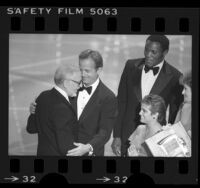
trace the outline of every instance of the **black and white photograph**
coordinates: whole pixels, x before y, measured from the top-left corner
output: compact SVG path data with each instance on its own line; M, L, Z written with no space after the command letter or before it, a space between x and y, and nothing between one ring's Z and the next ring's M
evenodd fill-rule
M9 88L8 139L8 156L64 156L68 157L79 156L89 156L93 157L100 156L133 157L191 157L192 149L191 141L192 137L191 111L192 91L192 35L163 35L151 34L135 35L113 34L23 34L11 33L9 37Z

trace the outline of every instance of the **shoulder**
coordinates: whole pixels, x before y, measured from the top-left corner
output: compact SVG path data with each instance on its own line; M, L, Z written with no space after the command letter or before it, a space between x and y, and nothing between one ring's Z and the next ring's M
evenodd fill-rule
M142 134L146 132L146 126L142 124L140 125L136 128L136 132L139 134Z
M49 98L51 96L52 90L46 90L42 92L41 92L37 99L38 100Z
M106 86L102 81L100 81L99 86L100 91L102 95L112 98L116 98L116 97L113 91Z
M178 69L171 65L167 62L165 60L165 65L167 70L171 72L175 77L179 78L182 74Z
M129 139L130 141L134 141L136 139L139 143L139 141L142 142L143 142L144 137L145 139L146 131L146 126L144 125L139 125L135 130L130 136Z
M127 60L126 65L124 66L129 67L134 67L132 68L136 67L141 66L139 65L144 64L144 60L146 59L142 58L139 58L137 59L131 59Z

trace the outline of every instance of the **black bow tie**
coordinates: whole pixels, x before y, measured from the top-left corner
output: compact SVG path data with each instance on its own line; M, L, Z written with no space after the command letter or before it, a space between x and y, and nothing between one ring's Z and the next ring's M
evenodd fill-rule
M88 87L83 86L79 88L79 92L80 91L86 90L89 95L90 95L92 90L92 86Z
M158 73L159 69L159 67L150 67L145 65L144 69L146 74L149 70L152 70L154 75L154 76Z

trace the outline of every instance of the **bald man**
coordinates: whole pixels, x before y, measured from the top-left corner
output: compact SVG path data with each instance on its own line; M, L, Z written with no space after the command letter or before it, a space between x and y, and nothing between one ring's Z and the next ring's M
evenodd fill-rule
M76 137L78 125L76 113L71 106L69 102L69 97L75 97L81 81L81 75L79 70L73 67L60 66L56 71L54 77L55 87L50 90L44 91L38 96L36 100L37 106L35 114L30 114L27 125L27 131L32 134L37 133L38 135L38 141L37 156L65 156L68 150L74 148L73 142L76 141Z

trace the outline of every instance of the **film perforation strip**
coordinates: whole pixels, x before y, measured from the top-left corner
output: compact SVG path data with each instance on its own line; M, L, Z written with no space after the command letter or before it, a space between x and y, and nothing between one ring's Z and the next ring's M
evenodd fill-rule
M93 29L93 19L90 17L87 17L83 18L83 30L86 31L92 31Z
M20 160L18 159L11 159L10 162L10 172L13 173L19 173L20 171Z
M156 17L154 21L154 27L155 25L154 31L157 32L161 32L161 33L166 31L166 19L163 17ZM135 32L139 32L143 30L142 25L143 27L142 21L140 17L135 17L131 18L130 22L131 28L130 26L130 31ZM36 32L48 30L48 28L46 28L46 21L44 17L35 17L34 22L34 29ZM84 17L82 21L82 31L91 32L94 30L94 19L91 17ZM190 27L189 20L188 18L180 18L178 21L178 31L184 33L186 33L190 31ZM11 27L10 27L12 31L18 31L22 30L23 25L21 17L11 17L10 21L11 25ZM118 29L118 22L116 18L112 17L106 19L107 32L116 32ZM59 17L59 22L57 30L60 31L69 31L70 27L69 28L70 24L69 25L70 19L67 17Z
M92 169L92 160L90 159L85 159L83 160L82 161L82 172L85 173L92 173L93 172Z
M156 18L155 21L155 31L160 32L164 32L165 30L165 19L162 17L158 17L160 18Z
M179 28L180 32L189 32L189 19L187 18L180 18L179 23Z
M164 174L164 169L165 169L164 165L164 161L162 160L155 160L154 166L154 170L155 174Z
M11 17L11 30L14 31L20 31L21 29L21 18L19 17Z
M107 31L109 32L113 32L117 31L117 19L115 18L108 18L107 21Z
M133 174L136 173L140 173L140 160L131 160L130 167L131 174L132 172Z
M188 161L186 160L180 160L179 163L179 173L182 174L188 174L189 172Z
M35 31L43 31L47 28L44 26L46 26L45 22L45 18L43 17L36 17L35 20Z
M44 172L45 164L44 166L45 162L43 159L35 159L34 162L34 172L37 173L43 173Z
M116 173L117 168L116 161L112 159L108 159L106 162L106 172L112 174Z
M62 31L68 31L69 29L69 18L67 17L60 17L59 20L59 30Z
M155 174L164 174L165 172L165 161L163 160L155 160L154 163L154 170ZM93 161L90 159L86 159L82 160L82 172L85 173L92 173L93 171ZM34 162L34 172L37 173L43 173L45 170L45 161L42 159L35 159ZM110 159L106 160L106 172L112 174L116 173L117 165L115 160L113 159ZM58 170L56 170L60 173L68 173L68 160L66 159L59 159L57 162L58 166ZM188 174L189 172L188 161L186 160L180 160L178 164L178 173L183 174ZM13 173L20 173L20 160L18 159L10 159L10 172ZM130 160L130 172L133 173L140 173L140 161L135 159L136 160Z
M131 31L136 32L140 32L141 31L141 27L142 23L140 22L142 22L140 17L135 17L131 19Z
M67 173L68 171L68 160L64 159L59 159L58 162L58 172L61 173Z

